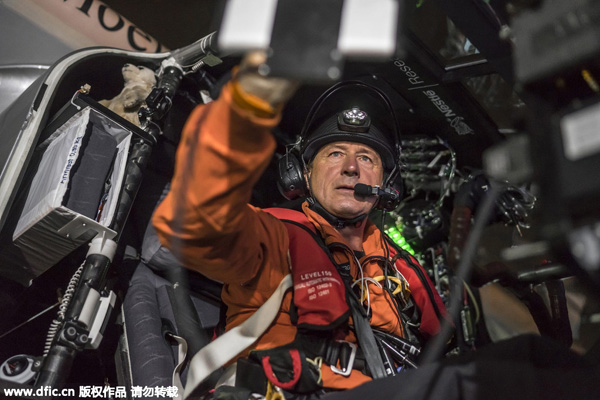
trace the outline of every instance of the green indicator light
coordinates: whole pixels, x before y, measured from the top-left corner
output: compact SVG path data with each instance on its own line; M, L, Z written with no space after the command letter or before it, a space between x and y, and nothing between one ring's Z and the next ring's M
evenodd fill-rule
M415 252L406 240L401 234L396 227L391 227L384 231L399 247L407 251L412 255L415 256Z

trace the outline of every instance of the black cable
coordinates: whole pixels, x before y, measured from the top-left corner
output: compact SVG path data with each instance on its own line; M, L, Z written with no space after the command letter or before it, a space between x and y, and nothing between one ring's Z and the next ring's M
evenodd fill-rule
M478 243L482 233L492 215L499 192L495 185L490 185L490 189L486 193L475 214L475 222L467 240L460 260L457 267L455 285L459 286L461 282L468 282L469 280ZM441 320L441 329L438 335L424 348L421 360L421 365L434 362L442 357L447 343L450 339L454 330L451 321L458 321L462 300L462 291L456 287L451 291L449 305L449 318L445 318Z
M396 269L394 264L390 263L389 255L390 255L388 246L385 239L386 235L384 228L385 217L386 215L386 211L382 209L381 221L381 225L380 229L382 246L384 251L384 265L383 270L384 276L383 289L389 294L393 307L394 305L393 311L394 311L399 322L404 328L402 318L402 310L396 298L393 294L393 292L388 286L388 267Z
M392 353L392 357L399 363L401 364L405 364L415 369L418 369L418 366L409 358L408 354L404 354L396 349L395 347L383 340L381 340L381 344L389 351Z

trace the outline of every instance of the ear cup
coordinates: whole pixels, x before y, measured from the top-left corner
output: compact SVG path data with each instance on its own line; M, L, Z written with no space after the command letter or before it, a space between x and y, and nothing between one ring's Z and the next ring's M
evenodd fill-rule
M308 192L305 181L303 171L303 165L297 152L293 150L288 152L278 160L278 178L277 185L280 192L286 199L291 200L306 196Z

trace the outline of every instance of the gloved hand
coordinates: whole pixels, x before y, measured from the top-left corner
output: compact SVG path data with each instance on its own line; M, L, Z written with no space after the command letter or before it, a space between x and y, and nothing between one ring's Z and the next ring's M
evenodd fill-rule
M503 222L509 225L513 225L519 228L529 228L528 217L535 204L536 199L534 195L527 191L521 188L513 186L507 186L501 193L496 202L496 206L501 215Z
M236 74L235 78L240 85L243 91L260 99L265 101L274 109L276 109L292 97L299 85L299 82L286 78L269 76L264 69L268 68L266 65L267 57L264 51L256 51L247 53L242 61Z
M495 209L490 219L491 222L503 222L508 225L515 225L521 227L527 228L526 218L528 217L528 213L533 207L535 203L535 196L521 188L510 185L506 183L495 181L491 181L482 173L478 173L472 178L461 185L454 198L454 209L464 207L468 208L473 214L489 188L493 185L499 185L500 191L495 203Z

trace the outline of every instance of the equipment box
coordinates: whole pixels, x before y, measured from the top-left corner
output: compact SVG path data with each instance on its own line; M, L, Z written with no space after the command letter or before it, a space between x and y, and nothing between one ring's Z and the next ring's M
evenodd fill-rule
M127 162L133 128L119 122L79 99L79 104L73 103L63 108L45 131L46 138L37 148L39 164L31 181L25 203L13 234L14 244L20 249L30 275L35 276L39 275L81 245L101 233L110 239L117 234L110 227L115 215Z

